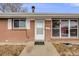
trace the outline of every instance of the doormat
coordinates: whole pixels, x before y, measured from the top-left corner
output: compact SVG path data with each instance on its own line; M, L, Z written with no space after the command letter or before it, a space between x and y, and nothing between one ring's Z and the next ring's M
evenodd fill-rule
M44 45L44 42L35 42L35 45Z

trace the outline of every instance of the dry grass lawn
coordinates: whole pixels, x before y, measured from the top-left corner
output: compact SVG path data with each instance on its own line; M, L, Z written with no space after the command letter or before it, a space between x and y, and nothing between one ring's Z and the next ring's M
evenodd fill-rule
M54 45L61 56L79 56L79 45L73 44L69 46L66 45L61 43L57 44L53 43L53 45Z
M0 45L0 56L17 56L21 53L25 46L23 45Z

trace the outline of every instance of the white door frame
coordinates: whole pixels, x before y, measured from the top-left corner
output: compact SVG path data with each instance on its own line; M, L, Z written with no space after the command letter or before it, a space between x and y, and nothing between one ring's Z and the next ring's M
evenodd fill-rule
M44 41L45 37L45 20L41 20L43 21L43 36L41 38L38 34L37 36L37 31L36 27L37 23L38 20L35 20L35 41Z

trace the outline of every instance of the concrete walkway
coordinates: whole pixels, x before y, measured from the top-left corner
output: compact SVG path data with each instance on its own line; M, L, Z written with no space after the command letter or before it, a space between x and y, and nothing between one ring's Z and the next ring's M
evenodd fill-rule
M59 54L56 49L52 44L51 42L45 42L45 45L34 45L34 42L28 42L26 46L20 55L21 56L59 56Z

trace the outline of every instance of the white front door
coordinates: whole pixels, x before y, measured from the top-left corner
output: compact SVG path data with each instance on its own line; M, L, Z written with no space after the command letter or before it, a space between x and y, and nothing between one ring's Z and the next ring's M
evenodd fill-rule
M44 27L45 23L44 25L44 20L35 20L35 41L44 41Z

